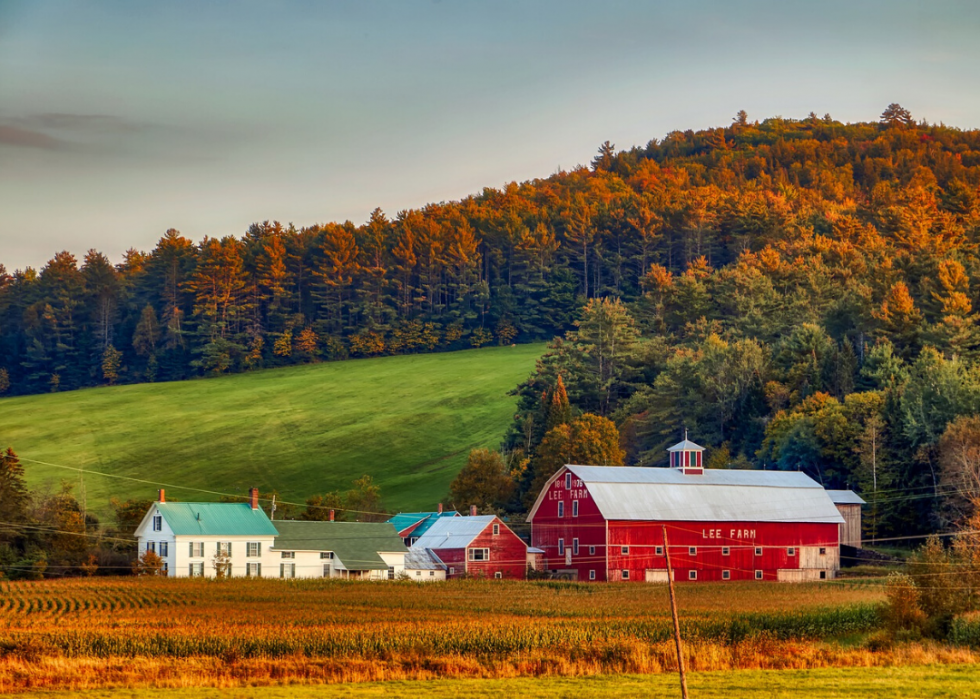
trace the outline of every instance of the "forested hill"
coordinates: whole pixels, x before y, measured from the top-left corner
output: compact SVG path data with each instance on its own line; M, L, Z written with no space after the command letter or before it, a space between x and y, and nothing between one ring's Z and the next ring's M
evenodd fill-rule
M977 347L973 310L980 267L976 249L980 171L980 132L915 123L905 111L892 106L879 122L844 125L829 118L747 120L743 112L726 128L671 133L663 140L617 154L607 142L589 167L387 217L377 209L365 224L331 223L300 229L267 222L254 224L242 237L207 238L196 244L170 229L150 253L130 249L118 266L94 249L81 260L59 252L42 268L9 273L0 265L0 390L10 395L106 384L171 379L328 359L419 352L547 339L570 329L581 306L592 297L617 297L629 303L643 332L683 339L718 332L772 343L811 321L848 352L846 362L862 362L869 338L888 336L902 357L914 358L925 341L948 355L972 358ZM837 394L851 386L837 367Z

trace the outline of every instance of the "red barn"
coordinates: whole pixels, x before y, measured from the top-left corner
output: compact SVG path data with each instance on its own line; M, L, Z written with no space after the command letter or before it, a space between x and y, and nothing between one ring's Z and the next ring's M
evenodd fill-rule
M667 528L674 579L695 581L754 580L805 581L833 578L839 567L839 525L844 521L829 495L820 485L801 472L704 469L702 462L702 448L686 439L670 449L672 468L580 466L566 465L548 481L527 517L532 526L532 546L545 550L548 570L580 580L667 582L663 526Z
M434 555L446 566L448 580L465 575L493 578L522 578L526 577L527 555L527 545L496 516L468 516L437 519L415 543L411 549L424 549Z

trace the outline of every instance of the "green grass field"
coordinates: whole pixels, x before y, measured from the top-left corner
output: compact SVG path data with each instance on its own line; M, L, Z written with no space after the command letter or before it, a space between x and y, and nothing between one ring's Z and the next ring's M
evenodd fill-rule
M445 353L356 360L270 370L192 381L111 387L0 400L0 442L29 459L151 481L147 484L86 474L84 481L89 509L105 514L109 497L152 497L159 484L165 484L171 497L184 500L217 499L182 487L244 494L250 486L278 491L283 499L299 502L316 493L349 488L352 480L368 473L381 485L383 498L390 509L434 507L474 447L497 447L514 413L516 399L507 393L528 375L545 346L536 344ZM66 479L79 484L79 473L24 461L30 486L39 487Z
M244 699L305 699L309 697L394 697L444 696L489 699L508 696L537 697L680 697L680 690L676 674L639 676L552 677L493 680L447 680L283 687L162 689L158 690L106 690L20 694L14 696L83 697L89 699L127 699L139 697L186 697ZM834 699L848 697L892 697L912 699L930 699L942 697L977 697L980 669L973 665L928 665L895 667L765 671L747 671L691 673L688 679L690 697L698 699L723 699L729 697L744 699L788 699L804 696L810 699Z

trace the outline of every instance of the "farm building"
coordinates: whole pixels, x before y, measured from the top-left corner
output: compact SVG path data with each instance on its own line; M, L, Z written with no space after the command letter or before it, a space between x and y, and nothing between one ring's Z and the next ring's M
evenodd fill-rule
M249 503L166 503L164 490L159 490L159 499L149 509L135 532L141 556L145 550L152 550L160 556L167 575L173 577L200 576L215 577L219 567L232 576L274 577L278 575L278 561L269 553L278 531L258 504L258 490L251 489Z
M272 523L278 532L270 553L279 560L276 575L285 578L321 577L372 580L393 579L403 574L407 551L393 526L388 523L317 521L276 521Z
M862 531L861 508L867 502L851 490L827 490L828 494L831 498L844 520L840 527L840 542L842 546L851 546L857 548L862 548Z
M845 522L830 496L821 486L803 473L706 469L702 460L703 448L687 440L669 449L671 468L615 467L565 465L545 485L527 517L532 526L531 545L544 550L546 569L577 580L663 582L668 578L663 536L666 528L675 580L760 580L801 581L833 578L839 567L840 525Z
M405 557L405 576L409 579L421 582L445 581L448 567L434 554L429 551L416 547L410 549Z
M387 521L395 527L401 537L406 547L411 547L438 519L446 517L458 517L459 513L455 511L444 511L441 503L435 512L423 512L399 513Z
M440 563L445 564L446 578L451 579L466 576L501 578L522 578L526 577L527 545L496 516L471 516L461 517L447 517L436 520L412 547L412 551L424 551Z

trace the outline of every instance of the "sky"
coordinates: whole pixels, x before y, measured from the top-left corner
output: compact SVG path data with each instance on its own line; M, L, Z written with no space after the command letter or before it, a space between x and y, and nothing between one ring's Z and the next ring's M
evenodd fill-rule
M754 119L830 114L841 121L875 121L888 103L900 102L915 118L980 129L980 4L974 0L668 1L489 0L364 0L308 2L121 2L0 0L0 262L9 270L42 266L61 249L80 257L94 247L118 262L128 247L149 251L169 227L196 241L208 236L241 235L253 221L276 220L301 226L349 219L360 225L377 206L393 218L398 211L539 177L588 163L603 140L625 149L679 130L726 126L741 108Z

